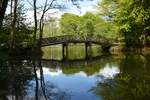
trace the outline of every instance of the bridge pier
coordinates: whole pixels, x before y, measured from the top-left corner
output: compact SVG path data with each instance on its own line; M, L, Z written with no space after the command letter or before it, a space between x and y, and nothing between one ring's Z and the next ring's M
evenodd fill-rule
M67 43L63 43L62 46L62 59L65 60L68 58L68 44Z
M87 42L85 44L85 58L88 59L92 56L92 48L91 43Z

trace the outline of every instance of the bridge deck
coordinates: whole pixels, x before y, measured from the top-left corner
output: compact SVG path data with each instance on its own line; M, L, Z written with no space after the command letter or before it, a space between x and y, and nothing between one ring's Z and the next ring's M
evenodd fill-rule
M47 46L59 44L70 43L92 43L101 45L106 46L110 46L111 45L110 41L104 38L96 36L79 36L65 35L66 36L51 37L47 38L43 38L41 42L41 46L44 47L42 46Z

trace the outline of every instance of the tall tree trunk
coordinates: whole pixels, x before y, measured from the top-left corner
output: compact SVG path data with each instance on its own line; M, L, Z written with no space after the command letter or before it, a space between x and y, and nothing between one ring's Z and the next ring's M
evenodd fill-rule
M44 21L44 14L43 14L40 20L40 25L39 27L40 31L39 38L42 39L43 37L43 32L44 24L43 19Z
M1 29L4 17L8 3L9 0L2 0L0 3L0 27Z
M34 5L33 3L34 9L34 23L35 25L34 30L34 34L33 39L34 37L34 44L36 42L36 38L37 30L37 12L36 8L37 10L36 4L36 0L34 0Z
M34 0L33 2L34 16L34 29L33 42L33 46L32 50L34 51L33 54L33 62L35 77L36 84L35 95L35 100L38 100L39 90L38 92L39 88L39 84L37 75L36 71L36 67L35 60L36 62L36 57L34 52L38 50L36 50L37 48L36 49L36 44L37 30L37 23L38 25L37 16L37 12L36 8L37 10L36 3L37 0ZM36 52L36 53L37 53L38 52Z
M16 26L17 12L17 6L18 0L14 0L14 4L13 8L12 19L11 31L10 42L10 50L14 49L15 47L15 36Z

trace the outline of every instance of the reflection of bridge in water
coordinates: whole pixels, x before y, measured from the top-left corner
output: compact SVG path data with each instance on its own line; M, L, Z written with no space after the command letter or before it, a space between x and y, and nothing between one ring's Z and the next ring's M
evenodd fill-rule
M90 52L92 48L91 47L92 43L93 44L101 45L103 51L109 51L109 49L112 45L108 39L98 36L79 36L65 35L66 36L51 37L47 38L43 38L41 41L41 47L49 46L53 45L62 44L62 53L63 59L66 59L68 56L68 47L69 43L75 43L73 44L80 43L84 43L85 45L85 53L86 57L87 57L91 56Z
M87 76L92 75L99 72L101 68L104 68L108 61L112 61L112 59L111 55L102 55L100 56L94 57L90 59L84 59L68 60L54 60L42 59L41 61L41 65L44 67L46 67L56 71L57 70L63 70L61 71L65 74L70 74L68 75L78 73L82 71L87 75L89 75Z
M83 66L81 67L86 66L92 66L90 65L94 64L110 60L111 59L111 55L100 55L102 56L98 56L87 59L82 59L68 60L60 60L46 59L41 59L42 63L42 66L47 67L72 67L70 66L74 67L78 67L79 65L79 67Z

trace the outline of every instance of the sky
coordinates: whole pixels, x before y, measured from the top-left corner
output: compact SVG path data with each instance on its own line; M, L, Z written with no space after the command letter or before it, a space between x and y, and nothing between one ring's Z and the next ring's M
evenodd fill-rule
M82 0L78 2L78 3L80 7L81 8L77 8L77 6L75 6L70 2L67 3L69 4L66 4L67 10L66 8L66 12L75 13L73 14L82 15L84 14L88 11L96 11L97 4L99 0Z
M87 12L95 12L97 11L96 7L97 9L97 3L101 0L80 0L77 2L79 5L79 9L77 6L73 5L71 1L69 0L57 0L60 5L63 5L64 9L63 10L57 9L51 9L48 11L47 12L45 15L46 18L52 17L59 18L57 19L61 18L61 14L62 15L65 13L71 13L79 15L82 15L86 13ZM31 9L30 11L26 11L28 12L26 13L30 21L34 20L33 19L33 12ZM43 0L39 0L38 4L42 4L42 1L45 1ZM28 3L27 6L30 6ZM40 17L40 14L39 15Z
M77 4L78 3L79 4L79 8L72 3L71 0L56 0L57 2L57 4L63 5L63 9L64 7L63 11L62 9L52 9L48 10L46 14L45 13L45 17L46 19L50 17L61 18L61 14L62 15L65 13L72 13L80 16L85 14L87 12L96 12L97 10L97 5L99 1L102 1L100 0L78 0ZM30 4L30 3L33 4L33 0L21 0L24 4L25 8L30 9L26 11L26 15L29 22L33 22L34 18L33 15L33 11L32 7L33 8ZM43 5L43 4L45 0L37 0L38 2L37 1L37 6ZM7 9L6 13L10 13L10 7L7 7ZM38 15L38 18L40 18L41 14L40 12ZM77 1L77 0L73 0L76 1Z

